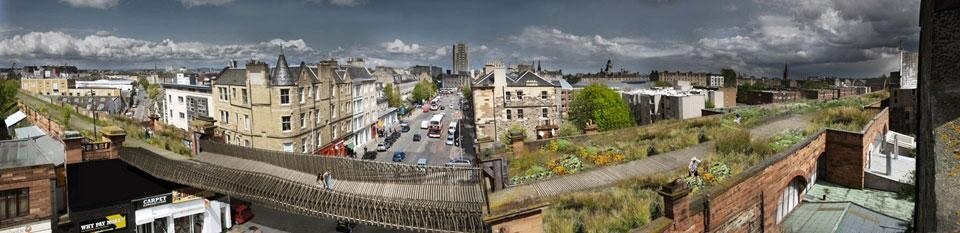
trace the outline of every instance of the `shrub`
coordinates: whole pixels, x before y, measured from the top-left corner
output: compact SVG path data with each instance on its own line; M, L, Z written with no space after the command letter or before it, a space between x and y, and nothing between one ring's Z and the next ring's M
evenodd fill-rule
M733 128L731 129L724 129L717 131L718 134L723 136L715 136L715 141L716 151L721 154L742 153L748 153L750 150L750 132L741 128Z
M843 107L830 108L820 111L814 116L814 122L821 125L823 127L833 128L857 132L861 131L866 124L871 120L873 116L870 112L858 107L841 106Z
M558 136L563 137L573 136L582 134L582 131L574 124L570 122L566 122L562 124L561 124L558 132Z

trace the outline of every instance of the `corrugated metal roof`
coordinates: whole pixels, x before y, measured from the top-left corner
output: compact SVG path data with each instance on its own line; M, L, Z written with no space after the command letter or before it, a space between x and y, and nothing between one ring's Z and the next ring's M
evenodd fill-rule
M803 202L785 218L781 224L781 230L784 232L874 232L878 233L885 232L906 232L909 223L907 221L888 216L863 207L851 202Z
M23 112L19 111L18 111L4 119L6 127L10 127L26 118L26 116Z
M27 126L29 127L24 127L15 129L15 131L16 139L20 139L31 138L46 135L39 127L35 126Z
M21 139L0 141L0 169L4 169L42 165L46 164L59 165L64 162L64 147L61 142L47 135Z

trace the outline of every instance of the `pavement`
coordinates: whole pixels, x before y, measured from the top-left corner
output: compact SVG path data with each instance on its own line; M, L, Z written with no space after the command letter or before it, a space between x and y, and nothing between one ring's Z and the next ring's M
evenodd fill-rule
M472 148L473 137L472 122L467 121L463 121L459 131L464 146L469 149L464 150L460 147L445 144L447 135L446 130L440 138L431 138L427 136L427 129L420 129L421 122L428 120L435 114L444 113L445 115L441 124L446 129L450 122L455 120L457 116L463 117L464 114L459 110L459 105L460 97L455 94L448 94L446 95L441 95L438 102L443 106L445 106L445 110L424 112L420 109L414 109L410 116L400 120L407 122L410 126L410 131L406 132L402 132L400 137L387 151L379 152L375 160L379 161L392 162L392 157L395 151L400 151L405 152L407 156L403 163L411 164L415 164L419 158L426 158L428 161L428 165L442 166L451 159L461 157L472 160L475 158ZM375 142L367 144L368 150L376 150L377 144L385 140L382 138L377 138ZM418 134L421 136L421 141L413 141L413 135ZM394 130L400 131L399 123Z
M491 206L512 202L535 199L573 192L605 187L614 185L621 181L637 177L675 170L687 166L692 157L706 157L712 149L714 144L710 141L686 148L649 157L644 159L632 161L622 164L598 168L569 175L558 176L537 182L511 187L497 192L491 193L489 197ZM807 116L794 116L773 121L750 129L751 134L755 138L767 138L790 129L804 129L810 122Z

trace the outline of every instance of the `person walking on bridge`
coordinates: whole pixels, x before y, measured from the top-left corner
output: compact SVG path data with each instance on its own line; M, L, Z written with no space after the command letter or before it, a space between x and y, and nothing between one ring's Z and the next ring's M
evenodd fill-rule
M332 176L329 170L327 171L325 171L322 176L323 176L324 186L326 189L330 190L334 189L332 187L333 185L332 180Z

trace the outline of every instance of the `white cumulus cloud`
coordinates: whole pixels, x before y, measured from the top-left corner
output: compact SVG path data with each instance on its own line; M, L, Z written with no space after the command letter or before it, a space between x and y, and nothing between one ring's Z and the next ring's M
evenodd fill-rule
M613 55L634 59L673 56L692 52L692 47L684 44L651 40L643 38L630 38L622 37L606 38L600 35L584 36L564 32L559 29L531 26L523 29L519 34L508 36L507 40L511 43L520 46L554 51L567 54L588 57L603 57Z
M119 5L120 0L61 0L67 3L72 6L77 7L87 7L101 9L107 9L112 8Z
M57 60L76 60L85 61L89 60L111 62L136 62L174 60L181 61L221 61L229 59L239 59L262 58L276 54L280 46L284 46L284 51L305 55L313 55L317 51L308 46L302 39L294 40L275 39L263 42L246 44L230 44L222 45L197 42L178 42L168 39L157 41L150 41L107 35L100 33L79 37L64 33L51 31L52 32L32 32L0 40L0 56L22 59Z
M394 41L381 43L381 46L387 51L391 53L414 54L421 52L421 46L415 43L408 44L399 39L395 39Z
M216 6L220 6L225 5L234 1L235 0L179 0L183 5L187 7L202 6L207 5Z

